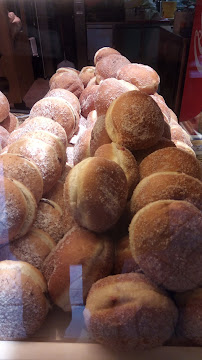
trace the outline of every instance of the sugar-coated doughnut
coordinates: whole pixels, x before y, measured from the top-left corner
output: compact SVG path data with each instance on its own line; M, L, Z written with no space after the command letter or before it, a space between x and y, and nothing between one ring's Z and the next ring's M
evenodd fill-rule
M80 71L74 68L70 67L61 67L57 69L56 72L57 73L67 72L69 73L73 72L75 74L79 75Z
M76 114L73 109L70 103L69 103L63 99L58 97L47 97L42 99L35 103L30 112L30 119L40 116L50 118L59 123L64 129L66 133L68 139L72 137L74 133L77 122Z
M79 74L79 77L83 83L84 87L85 88L89 82L94 76L95 78L95 67L93 66L87 66L82 68Z
M116 351L126 351L134 349L149 349L164 344L173 334L177 320L178 312L174 302L163 292L148 281L144 275L135 273L124 274L109 276L96 282L92 287L88 295L84 312L84 318L87 328L94 340Z
M107 144L103 145L97 149L94 156L98 156L103 157L109 160L115 161L123 170L125 174L127 179L128 189L128 198L130 198L132 194L135 187L139 181L139 169L136 161L134 157L130 151L124 147L119 145L112 142L111 144Z
M148 204L155 201L162 200L185 200L195 205L198 209L202 211L202 182L194 177L187 175L183 173L171 172L158 172L148 176L141 180L139 184L136 187L131 198L130 205L132 216L139 210Z
M182 150L186 151L195 157L196 157L196 154L192 148L185 143L181 141L175 140L174 143L176 147Z
M130 247L134 258L137 263L146 275L154 282L169 290L179 292L190 290L202 285L202 264L201 260L202 256L202 212L192 204L186 201L168 200L158 200L147 205L137 212L133 218L129 228Z
M39 330L45 319L50 306L45 295L47 288L45 280L40 271L26 262L18 261L8 261L0 261L0 300L1 304L0 311L1 322L0 331L0 340L19 340L24 339L32 335Z
M98 85L96 78L96 76L94 76L88 83L86 87L89 87L93 85Z
M141 64L135 63L131 63L133 64L127 64L117 71L117 79L122 79L131 83L138 87L138 89L150 95L150 94L154 94L157 90L160 82L160 78L156 71L152 68L149 66Z
M14 239L14 238L18 233L21 229L23 225L27 215L27 204L24 196L19 187L15 184L13 180L1 176L0 179L0 225L1 223L0 230L0 244L4 244Z
M35 163L38 167L41 173L43 180L43 194L49 191L54 185L60 177L62 173L62 165L60 161L54 148L48 144L47 144L41 140L29 138L22 138L8 146L8 153L20 155Z
M183 173L192 176L201 180L201 171L200 162L193 156L189 153L185 151L175 147L168 147L155 151L143 159L141 163L139 168L140 172L140 177L141 179L152 174L152 173L166 171L173 171Z
M192 145L191 141L190 136L180 125L176 123L176 125L172 125L170 128L171 134L171 139L173 142L178 141L184 142L187 145L191 147L192 147Z
M130 249L129 236L130 235L126 235L120 239L119 240L116 244L115 253L113 272L114 274L129 273L139 271L140 269L133 257Z
M92 231L99 232L103 232L107 230L117 222L123 211L125 206L128 193L126 176L120 166L116 162L99 157L89 157L72 168L66 179L64 187L64 192L65 202L69 203L73 215L78 224Z
M92 85L92 86L85 88L82 92L79 98L81 109L81 114L86 118L91 111L95 110L95 100L96 94L98 90L99 86L97 85Z
M27 133L30 132L38 130L44 130L49 132L55 135L60 139L66 149L67 143L67 136L65 131L61 125L53 120L49 118L38 116L40 117L35 117L31 119L29 118L24 121L23 126L20 126L17 130L13 131L8 140L8 144L10 144L16 141L21 137Z
M70 70L60 73L55 73L51 78L49 82L50 87L50 91L51 90L58 88L62 88L68 90L73 93L73 94L79 98L79 97L84 89L84 86L81 80L77 74Z
M2 149L7 146L9 137L9 133L4 127L0 125L0 144L2 148Z
M116 78L117 74L117 71L125 65L130 64L130 61L125 57L121 55L117 54L111 54L99 60L96 64L95 75L96 73L96 80L98 84L103 80L109 78Z
M97 115L99 116L104 115L106 114L107 110L112 102L114 100L124 93L133 90L138 90L135 86L123 80L118 80L114 78L110 78L102 81L99 85L98 89L96 93L94 102L95 104L95 110L97 111Z
M6 119L1 122L1 126L2 126L10 133L16 129L19 125L18 118L13 114L9 112L9 114L6 118Z
M134 90L123 94L113 101L107 111L105 119L105 124L107 132L112 141L126 147L131 151L148 148L156 144L162 136L164 129L164 120L162 112L154 100L148 95L142 92Z
M24 261L32 265L41 271L42 271L44 261L50 252L56 245L53 239L45 232L41 230L32 228L27 234L11 243L0 248L0 261L7 260L19 260Z
M114 54L118 55L122 55L115 49L110 47L103 47L98 50L97 51L94 56L94 64L96 65L98 61L99 61L104 57Z
M97 119L92 129L90 143L90 153L92 157L94 155L96 150L102 145L111 143L112 141L108 135L105 125L105 117L106 116L102 115L98 117L96 113L96 115Z
M90 112L87 117L86 122L86 128L90 128L92 129L94 127L95 123L97 120L97 114L96 110L94 110Z
M65 311L71 311L71 306L85 304L86 297L90 288L94 282L101 278L110 274L112 267L113 247L111 239L105 235L99 235L91 232L79 227L75 227L69 231L51 252L45 260L43 272L46 278L48 285L48 290L52 300L56 304ZM79 281L79 277L81 279L81 283L78 282L78 285L75 292L74 287L74 280Z
M56 88L57 89L49 90L45 97L60 97L64 99L65 100L70 103L77 113L80 114L81 110L80 108L80 104L78 99L73 93L68 90L64 89Z
M90 145L91 133L91 129L86 129L81 135L78 139L74 147L73 153L74 155L74 165L78 164L78 163L86 158L90 157Z
M9 102L8 101L5 95L0 91L0 122L1 122L6 119L9 114L10 108Z

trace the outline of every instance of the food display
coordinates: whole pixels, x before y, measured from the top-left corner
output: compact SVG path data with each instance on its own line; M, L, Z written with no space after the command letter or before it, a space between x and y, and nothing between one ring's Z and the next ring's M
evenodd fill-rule
M33 105L28 118L20 126L15 116L11 114L7 97L0 92L0 230L0 297L1 301L0 320L0 340L19 340L32 338L39 330L52 328L57 325L47 323L54 313L60 314L60 319L72 318L76 308L82 309L81 318L88 336L88 342L95 342L108 347L113 351L129 351L137 349L147 349L168 344L202 345L201 301L202 265L202 167L193 150L189 135L178 123L178 119L158 92L160 78L154 69L142 64L133 64L115 49L104 47L96 52L93 66L86 66L79 71L71 68L60 68L50 79L48 93ZM62 330L57 328L57 339L68 342L68 326L66 322ZM190 310L195 306L196 312Z

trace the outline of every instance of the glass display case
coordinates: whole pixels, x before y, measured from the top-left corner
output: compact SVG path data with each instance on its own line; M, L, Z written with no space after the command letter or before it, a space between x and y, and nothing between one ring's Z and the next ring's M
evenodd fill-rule
M202 1L105 0L1 0L0 5L0 360L65 359L99 360L132 359L170 359L197 360L202 358L202 157L202 112L201 103L202 69L201 35Z

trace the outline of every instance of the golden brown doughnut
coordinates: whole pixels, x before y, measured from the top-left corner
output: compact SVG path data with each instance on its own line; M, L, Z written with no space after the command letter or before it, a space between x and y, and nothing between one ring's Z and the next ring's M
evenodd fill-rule
M44 261L50 252L56 245L53 239L45 232L41 230L32 228L27 234L11 243L0 248L0 261L7 260L19 260L24 261L32 265L41 271L42 271Z
M123 211L125 206L128 193L127 182L126 176L120 166L114 162L100 157L89 157L72 168L66 179L64 187L64 196L65 200L70 206L73 215L78 224L92 231L99 232L103 232L107 230L117 222Z
M30 114L29 118L31 119L40 116L50 118L59 123L64 129L66 133L68 139L70 139L73 135L78 121L76 115L76 114L72 107L70 103L69 103L63 99L58 97L47 97L42 99L35 103L30 112Z
M113 246L110 238L105 235L98 235L79 227L75 227L67 233L64 237L51 252L44 262L44 267L43 272L47 281L49 293L54 303L60 307L65 311L71 311L71 305L81 305L85 303L87 294L92 284L99 279L110 274L112 267ZM79 282L80 273L82 270L81 277ZM78 285L76 286L76 281Z
M159 200L147 205L137 212L133 218L129 228L130 247L135 260L146 275L154 282L169 290L179 292L190 290L202 285L202 264L201 260L202 256L202 212L192 204L186 201L168 200Z
M10 106L8 101L5 95L0 91L0 123L8 117L10 109Z
M175 140L174 143L176 147L182 150L186 151L192 155L192 156L196 157L196 154L192 148L185 143L181 141Z
M94 56L94 64L96 65L98 61L99 61L104 57L114 54L122 55L117 51L117 50L110 47L103 47L98 50L97 51Z
M198 209L202 211L202 182L194 177L187 175L183 173L171 172L158 172L144 178L136 187L131 198L130 207L132 215L133 215L139 210L148 204L155 201L162 200L185 200L195 205Z
M117 79L121 80L122 79L126 81L135 85L139 90L144 92L150 95L150 94L154 94L157 90L160 82L160 78L156 71L152 68L149 66L141 64L135 63L131 63L133 64L127 64L117 71Z
M105 120L105 124L107 132L112 141L124 146L131 151L148 148L156 144L162 136L164 129L164 120L162 112L154 100L148 95L142 92L133 90L123 94L116 99L111 104L106 114Z
M138 150L136 150L132 152L138 164L140 164L141 161L150 154L157 150L167 147L176 147L175 143L168 139L162 137L155 145L146 149Z
M112 142L111 144L107 144L103 145L97 149L94 156L98 156L103 157L109 160L115 161L123 170L125 174L127 179L128 189L128 199L130 198L132 194L134 189L138 183L139 181L139 169L136 161L134 157L130 151L124 147L119 145Z
M95 75L96 73L96 80L98 84L103 80L109 78L116 78L117 75L117 71L124 66L131 63L130 62L126 57L118 54L112 54L101 58L96 64Z
M96 150L102 145L111 143L112 141L108 135L108 134L105 127L105 117L106 116L102 115L98 117L96 113L96 116L97 118L92 129L90 143L90 152L91 156L94 156Z
M201 180L201 171L200 162L193 156L187 152L178 148L174 147L169 147L160 149L152 153L143 159L141 163L139 168L140 172L140 177L141 179L152 174L152 173L166 171L171 171L183 173L192 176Z
M40 271L28 263L20 261L8 261L0 261L0 303L1 301L0 314L1 319L0 336L0 340L19 340L24 339L32 335L39 330L45 319L50 306L45 295L47 288L45 280Z
M178 312L174 302L163 292L149 282L143 274L131 273L118 275L109 276L96 282L92 287L88 295L84 312L84 319L88 330L93 339L102 344L107 346L116 351L126 351L134 349L148 349L162 345L171 337L174 331L177 320Z

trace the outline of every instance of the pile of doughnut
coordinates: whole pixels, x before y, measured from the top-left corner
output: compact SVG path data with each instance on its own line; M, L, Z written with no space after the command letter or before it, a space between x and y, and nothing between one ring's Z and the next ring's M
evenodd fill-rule
M74 306L84 306L84 322L92 340L115 350L149 349L160 345L202 345L202 168L192 149L189 135L180 127L176 116L157 92L160 80L155 70L146 65L132 63L115 49L104 47L95 52L94 65L85 67L80 71L70 68L59 68L50 80L50 89L44 98L34 104L27 119L19 126L11 115L7 98L0 92L0 136L2 149L0 155L0 310L0 340L20 340L31 336L38 331L51 311L58 307L69 313Z

